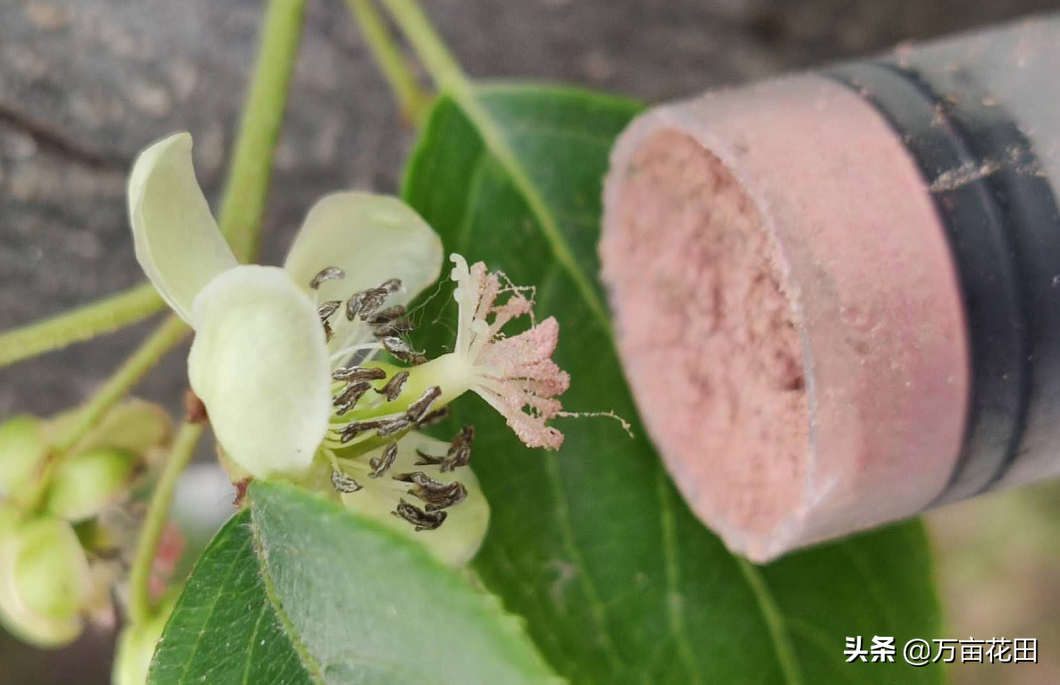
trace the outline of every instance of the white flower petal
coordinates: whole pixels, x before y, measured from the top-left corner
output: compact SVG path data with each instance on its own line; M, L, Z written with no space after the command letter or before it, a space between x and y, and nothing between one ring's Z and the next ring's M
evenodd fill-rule
M229 458L257 479L274 474L297 475L309 466L327 428L331 410L329 363L324 334L311 299L295 285L286 272L276 267L240 266L218 276L196 298L192 312L198 328L188 361L190 385L205 405L216 436Z
M237 262L219 230L195 177L191 156L192 140L188 133L178 133L155 143L142 152L133 165L128 184L128 206L137 259L148 277L171 307L188 323L192 323L190 312L194 298L205 285L221 272L236 266Z
M356 492L342 495L343 504L350 510L373 518L423 544L442 561L452 566L459 566L467 563L477 552L487 531L489 519L489 506L476 478L468 466L444 473L437 466L416 465L418 449L428 454L445 456L449 444L418 433L409 433L398 442L398 454L394 464L382 479L359 478L362 489ZM465 486L468 494L464 501L447 509L447 518L440 527L432 531L416 531L411 524L393 514L400 490L394 487L408 485L391 480L393 475L421 470L433 479L446 483L458 480ZM423 508L424 502L411 495L404 495L405 502Z
M401 278L405 291L394 296L391 304L406 303L438 279L443 259L442 245L438 236L414 210L396 197L360 192L339 192L324 196L311 208L288 253L285 267L300 286L307 288L312 278L325 267L336 266L345 271L346 279L323 282L319 289L318 301L345 300L355 292L376 286L391 278Z

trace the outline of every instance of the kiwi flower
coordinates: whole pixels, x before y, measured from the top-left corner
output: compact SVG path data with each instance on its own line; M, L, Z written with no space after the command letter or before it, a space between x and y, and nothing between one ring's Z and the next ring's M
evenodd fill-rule
M450 563L463 563L476 551L488 523L488 506L468 465L474 429L465 426L449 444L413 432L444 417L449 403L470 389L499 410L526 445L557 448L563 435L544 423L562 410L556 397L566 389L569 379L550 359L559 331L553 318L508 339L499 330L515 316L531 314L531 302L520 289L453 254L459 319L455 351L430 360L409 345L406 335L412 328L404 305L438 278L443 260L441 241L420 216L397 198L357 192L340 192L324 196L310 209L281 267L238 264L219 230L193 174L190 135L181 132L151 145L136 160L128 184L129 210L137 257L144 271L175 312L196 331L188 361L190 386L202 401L233 478L283 478L326 491L347 506L414 536ZM374 360L385 350L399 365Z

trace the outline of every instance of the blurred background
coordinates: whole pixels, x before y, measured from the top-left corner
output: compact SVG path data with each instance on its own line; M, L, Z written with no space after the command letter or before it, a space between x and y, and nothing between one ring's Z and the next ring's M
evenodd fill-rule
M119 290L141 280L125 222L124 175L136 152L151 140L178 129L190 130L196 139L196 166L207 195L215 200L228 156L263 6L262 0L1 0L0 5L0 329L10 328ZM1060 0L812 0L795 3L758 0L427 0L423 2L471 76L563 81L655 101L691 95L712 86L734 84L921 39L1060 7ZM1060 485L1052 484L957 505L929 515L949 638L1038 637L1040 665L956 666L950 675L956 685L1060 683ZM342 0L311 0L287 124L281 142L264 238L264 261L277 264L306 208L321 192L342 187L394 190L413 134L402 122ZM0 370L0 418L23 411L46 415L77 403L120 362L148 328L142 327ZM108 681L111 632L99 629L61 653L33 652L0 633L0 685L102 685ZM177 351L141 385L140 394L177 409L185 383L182 351Z

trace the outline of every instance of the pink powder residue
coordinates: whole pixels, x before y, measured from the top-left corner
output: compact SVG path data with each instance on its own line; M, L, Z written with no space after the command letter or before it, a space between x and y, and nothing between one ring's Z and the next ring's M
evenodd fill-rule
M617 341L641 412L682 483L695 485L685 496L723 512L730 526L765 536L798 502L805 472L809 442L808 403L796 313L784 290L777 249L752 202L720 160L688 135L663 129L639 145L619 181L624 189L614 210L615 230L606 231L600 246L605 278L621 308L616 311Z
M966 321L952 254L930 190L899 136L882 116L858 94L822 76L797 75L650 109L618 138L605 186L600 258L616 323L618 352L646 428L666 466L692 510L735 551L763 562L794 549L916 514L935 500L950 478L962 444L970 379Z

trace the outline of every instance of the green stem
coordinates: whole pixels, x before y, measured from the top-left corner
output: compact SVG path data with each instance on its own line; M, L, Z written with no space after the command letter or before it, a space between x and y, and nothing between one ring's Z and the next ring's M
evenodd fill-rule
M606 308L595 287L580 267L555 215L508 141L502 128L480 101L474 87L416 0L380 0L384 5L442 91L450 96L477 130L483 143L508 174L512 183L525 199L541 230L552 245L556 260L570 276L600 325L607 330L611 325Z
M441 90L451 93L460 102L470 95L472 87L461 67L431 23L428 17L414 0L381 0L404 34Z
M38 322L0 334L0 367L47 352L61 349L73 343L88 340L99 335L113 332L152 315L164 308L165 303L151 284L143 284L76 309Z
M28 510L36 510L42 503L53 473L65 456L71 453L85 436L165 354L182 341L189 331L186 325L177 316L170 316L148 339L143 342L123 364L89 400L77 413L74 419L59 436L53 446L42 474L25 500Z
M304 20L305 0L270 0L264 17L257 61L244 105L242 118L220 211L219 225L230 243L237 258L245 262L257 255L262 220L273 166L273 154L280 135L288 92Z
M154 490L139 538L129 578L129 615L133 623L142 623L153 617L154 610L150 596L150 576L163 530L169 518L169 512L180 475L191 460L203 431L203 424L184 423L178 431L173 446Z
M270 0L264 17L256 65L244 105L243 114L221 206L219 224L238 258L244 261L254 258L258 251L262 220L273 167L273 155L279 138L304 19L305 0ZM177 434L171 453L154 491L138 544L129 580L129 614L133 623L140 623L152 617L154 611L149 594L150 573L163 529L167 521L177 481L191 459L203 429L202 425L185 423Z
M415 126L420 126L431 106L433 96L423 88L413 73L409 61L397 45L383 18L371 0L347 0L348 5L362 31L368 46L395 96L404 117Z

